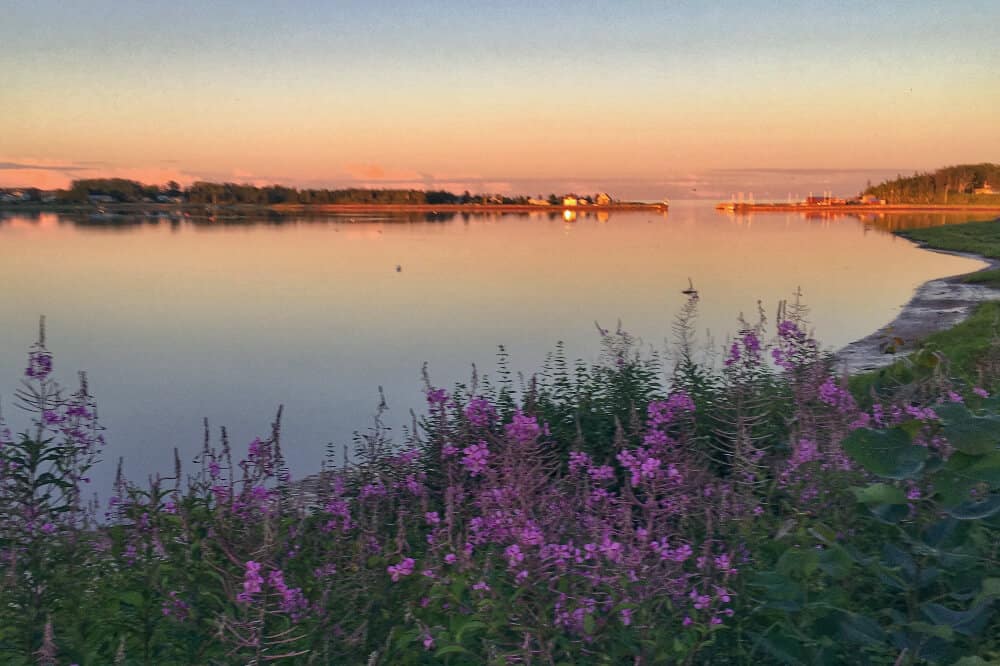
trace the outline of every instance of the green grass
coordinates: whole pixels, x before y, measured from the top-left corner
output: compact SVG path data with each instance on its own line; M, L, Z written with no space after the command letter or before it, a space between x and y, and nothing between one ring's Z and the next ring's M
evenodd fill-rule
M969 318L950 329L930 335L921 344L917 351L887 367L853 376L850 381L850 386L855 395L866 402L871 393L886 394L903 385L926 380L943 369L950 378L957 379L968 385L976 385L981 381L979 369L984 359L1000 352L997 339L1000 328L1000 301L990 301L977 306ZM991 259L1000 259L1000 220L986 222L973 222L899 231L898 235L923 244L930 248L978 254ZM966 283L986 284L1000 287L1000 269L991 269L970 274L963 279ZM947 364L941 367L942 356Z
M974 253L993 259L1000 259L1000 219L992 221L967 223L898 231L898 235L923 244L934 249ZM963 282L1000 287L1000 269L991 269L970 274L964 278Z
M936 249L975 253L989 258L1000 259L1000 220L985 222L973 222L899 231L897 235L919 242Z
M977 272L964 277L962 282L973 284L982 284L1000 288L1000 269L991 269Z
M995 340L1000 328L1000 301L990 301L977 306L968 319L949 329L928 336L922 343L919 349L907 357L883 368L851 376L850 387L855 395L864 400L874 392L878 394L886 394L903 385L926 380L939 370L941 355L946 359L948 376L972 386L980 384L979 364L989 353L996 353Z

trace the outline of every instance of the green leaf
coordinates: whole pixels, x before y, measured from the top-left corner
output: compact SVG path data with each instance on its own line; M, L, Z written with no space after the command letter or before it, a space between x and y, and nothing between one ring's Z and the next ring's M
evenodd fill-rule
M910 436L899 427L888 430L880 431L865 429L854 430L843 442L843 448L853 460L869 471L879 476L894 479L903 479L912 478L921 470L929 454L926 448L913 445Z
M584 615L583 624L584 632L589 635L593 635L596 627L594 618L592 614L589 613Z
M993 495L982 500L964 502L948 510L949 515L961 520L975 520L989 517L1000 512L1000 495Z
M973 418L973 414L961 403L947 403L934 406L933 410L941 421L946 424L950 424Z
M850 489L854 494L858 501L865 504L907 504L906 494L902 489L892 485L884 483L876 483L865 487L851 487Z
M980 656L965 656L952 664L951 666L990 666L990 662L985 661Z
M886 634L876 621L868 617L857 614L849 614L840 623L840 629L844 638L852 642L867 645L880 645L886 641Z
M460 645L453 644L439 648L434 654L435 659L454 654L469 654L468 650Z
M955 531L958 524L954 519L946 518L930 525L923 532L921 536L922 542L931 548L935 549L941 546Z
M769 654L772 658L780 663L797 666L807 663L807 655L799 641L794 638L791 632L783 633L779 630L774 632L769 637L749 632L755 644Z
M949 423L943 428L943 433L953 447L959 451L972 455L983 455L997 450L1000 443L1000 419L985 417L972 417Z
M908 624L907 627L911 631L940 638L944 640L952 640L954 632L948 625L933 624L917 621Z
M896 524L909 515L909 509L906 505L890 504L881 504L868 507L872 514L880 521L889 524Z
M893 544L889 543L883 546L883 561L891 567L898 568L904 572L911 580L916 574L917 569L915 562L910 554Z
M142 607L144 604L144 599L142 593L132 590L134 591L126 591L120 594L119 598L121 602L134 607Z
M981 603L965 611L955 611L936 603L925 603L921 608L922 612L933 622L951 627L955 631L967 636L973 635L987 625L991 611L991 603Z
M776 568L779 573L785 576L803 578L807 577L818 569L819 565L819 552L814 549L789 549L780 557L777 563Z
M833 546L822 551L820 555L820 569L825 573L835 579L840 579L846 577L851 571L853 567L853 561L849 554L842 548L838 546Z
M462 625L455 633L455 638L459 643L464 642L464 637L466 633L478 631L487 627L486 623L478 620L470 620Z
M1000 451L980 456L975 456L957 452L951 456L943 468L931 477L935 489L944 505L954 506L970 500L969 492L981 482L993 488L1000 487Z
M1000 598L1000 578L987 578L982 581L980 594L977 598L977 603L981 602L988 599L993 599Z

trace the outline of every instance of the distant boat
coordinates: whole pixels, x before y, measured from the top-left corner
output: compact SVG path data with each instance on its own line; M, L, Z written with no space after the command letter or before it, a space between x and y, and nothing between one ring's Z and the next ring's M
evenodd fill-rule
M690 277L689 280L689 287L680 293L691 296L695 296L698 294L697 290L693 287L693 283Z

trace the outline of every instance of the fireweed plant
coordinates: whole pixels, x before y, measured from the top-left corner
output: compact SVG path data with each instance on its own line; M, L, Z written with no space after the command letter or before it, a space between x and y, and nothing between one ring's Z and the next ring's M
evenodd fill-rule
M354 452L305 479L292 481L282 459L280 410L268 436L238 446L208 428L193 471L181 467L138 484L119 471L113 496L101 505L86 502L88 473L103 448L102 429L84 375L73 393L57 384L43 326L14 400L29 422L19 435L0 424L0 661L10 664L615 664L770 663L807 664L982 664L1000 658L1000 626L993 611L1000 592L1000 404L989 386L967 386L939 374L928 389L864 397L864 409L809 331L799 299L780 307L770 329L763 313L717 351L695 349L696 293L676 317L673 343L665 357L645 353L627 332L600 329L604 352L596 363L568 363L560 346L536 375L514 382L502 348L495 382L478 376L449 390L426 383L426 412L397 444L382 419L387 406L381 398L372 427L356 437Z

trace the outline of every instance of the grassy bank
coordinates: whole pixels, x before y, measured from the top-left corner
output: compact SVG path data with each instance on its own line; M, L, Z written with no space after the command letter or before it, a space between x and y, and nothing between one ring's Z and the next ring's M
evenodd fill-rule
M928 336L914 353L886 367L852 376L849 382L852 392L860 398L867 399L871 394L888 395L905 387L910 388L916 383L927 383L944 376L961 379L965 383L985 387L997 383L997 367L1000 362L1000 300L980 304L967 319L954 327Z
M968 384L987 386L997 383L1000 376L1000 301L990 301L979 305L967 320L950 329L930 335L913 354L884 368L856 375L850 379L850 385L856 396L885 395L916 384L928 383L944 377L957 378ZM989 259L1000 260L1000 221L988 221L898 231L898 235L933 249L977 254ZM1000 268L974 272L963 277L962 282L1000 287Z
M899 231L898 235L922 244L930 248L950 251L974 253L990 259L1000 260L1000 219L994 221L970 223ZM1000 268L971 274L965 278L965 282L987 284L1000 286Z

